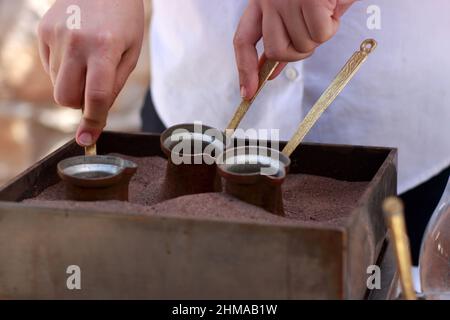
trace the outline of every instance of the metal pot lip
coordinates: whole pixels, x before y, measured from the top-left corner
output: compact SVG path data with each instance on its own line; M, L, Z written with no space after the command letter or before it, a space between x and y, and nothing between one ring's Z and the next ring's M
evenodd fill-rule
M166 156L170 159L172 152L174 141L170 141L175 131L179 130L178 134L181 139L183 137L196 135L201 138L202 141L213 144L216 144L216 146L219 150L218 154L225 150L225 146L224 141L225 137L223 132L213 127L202 124L190 123L185 123L172 126L166 129L160 136L160 145L163 152ZM200 152L194 153L187 155L193 158L198 157L210 157L214 162L214 157L207 153L203 150ZM210 130L215 131L216 135L210 135L205 133ZM196 131L196 126L199 126L201 129L201 133ZM221 136L222 140L217 140L217 135Z
M96 156L77 156L68 158L61 161L57 164L57 171L60 178L74 185L82 187L106 187L119 182L125 173L132 174L137 170L137 164L132 161L115 156L98 155ZM91 171L100 171L104 173L104 175L100 177L81 177L76 175Z
M276 149L260 146L241 146L239 147L229 148L217 157L216 163L219 174L227 180L243 183L254 183L262 179L269 181L276 184L281 184L284 180L287 174L291 162L289 158ZM276 174L264 174L260 171L256 172L255 171L247 172L244 170L237 172L232 168L238 165L247 166L249 165L244 163L250 159L258 163L261 159L268 164L267 167L276 170Z

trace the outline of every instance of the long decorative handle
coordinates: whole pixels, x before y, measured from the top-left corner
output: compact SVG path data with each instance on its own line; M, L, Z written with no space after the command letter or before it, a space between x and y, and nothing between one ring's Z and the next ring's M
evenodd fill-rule
M412 266L410 250L405 224L403 204L397 197L390 197L385 200L383 204L383 210L385 214L385 218L391 233L391 240L393 243L396 255L397 264L399 271L400 280L403 291L404 298L408 300L415 300L417 299L414 288L411 271Z
M299 127L294 135L282 151L283 154L289 157L302 141L313 126L322 114L330 105L353 77L371 52L376 48L377 44L375 40L371 39L364 40L360 46L360 50L354 53L329 86L317 101L303 120Z
M270 60L266 60L260 68L259 73L259 83L258 88L256 93L251 100L247 100L243 99L241 103L238 107L232 119L227 127L227 131L230 130L234 131L238 126L241 121L261 90L264 86L275 70L279 64L279 62Z

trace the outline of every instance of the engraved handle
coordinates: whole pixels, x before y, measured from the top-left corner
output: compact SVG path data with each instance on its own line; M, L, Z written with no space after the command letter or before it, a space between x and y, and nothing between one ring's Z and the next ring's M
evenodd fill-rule
M298 146L322 114L330 105L353 77L371 52L376 48L377 44L375 40L371 39L366 39L361 45L359 51L355 52L325 91L317 101L303 120L294 135L283 150L282 153L289 157Z
M265 60L260 68L259 73L259 83L257 91L251 100L247 100L243 99L241 103L238 107L232 119L227 127L227 133L230 130L234 131L238 126L241 121L261 90L264 86L279 64L279 62L270 60Z

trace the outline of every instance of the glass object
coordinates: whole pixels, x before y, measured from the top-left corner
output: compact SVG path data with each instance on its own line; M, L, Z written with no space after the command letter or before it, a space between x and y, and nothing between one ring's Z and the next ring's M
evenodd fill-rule
M425 232L421 249L419 262L422 291L426 299L450 299L450 178L443 195L437 207L434 212Z

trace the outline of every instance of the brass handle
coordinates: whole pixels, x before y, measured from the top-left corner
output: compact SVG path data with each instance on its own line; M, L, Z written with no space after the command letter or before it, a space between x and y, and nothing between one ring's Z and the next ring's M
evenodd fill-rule
M243 99L235 112L233 117L227 127L227 133L230 130L234 131L238 126L241 121L261 90L264 86L279 64L279 62L270 60L266 60L260 68L259 73L259 83L257 91L251 100L247 100Z
M385 200L383 204L383 209L388 226L390 230L393 243L396 255L396 259L399 271L400 280L405 299L410 300L415 300L417 299L414 288L411 271L412 264L408 239L405 225L403 205L399 199L395 197L390 197Z
M376 48L377 44L375 40L371 39L363 40L359 51L355 52L338 74L329 86L317 101L303 120L294 135L282 151L283 154L289 157L302 141L313 126L322 114L330 105L353 77L371 52Z
M94 144L91 146L85 147L85 156L95 156L97 155L96 144Z

